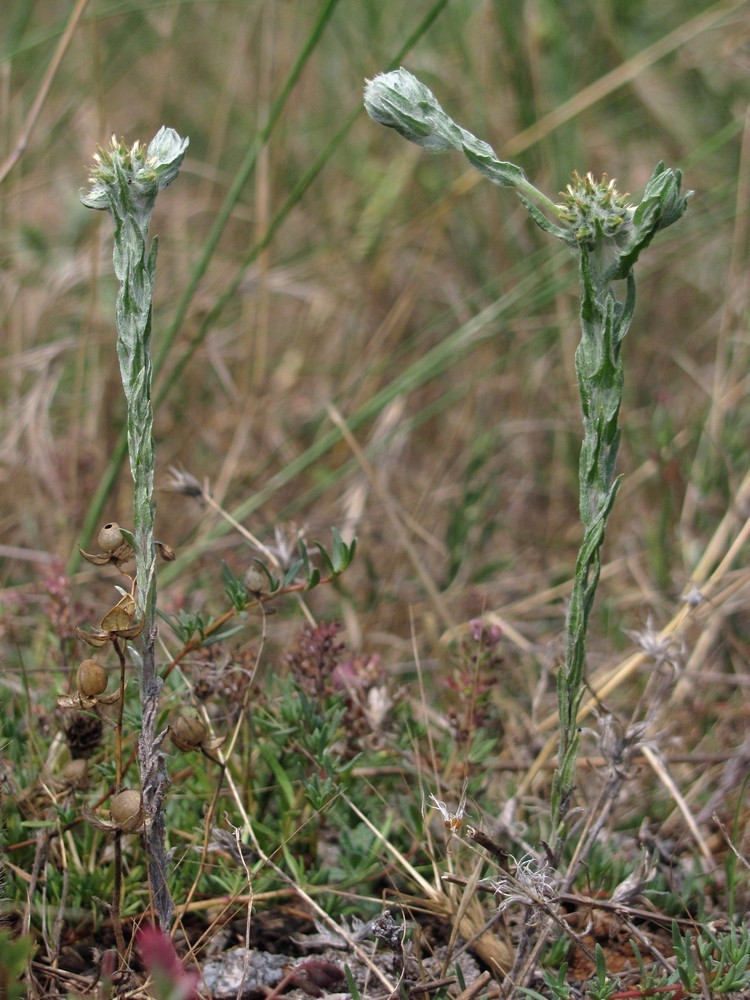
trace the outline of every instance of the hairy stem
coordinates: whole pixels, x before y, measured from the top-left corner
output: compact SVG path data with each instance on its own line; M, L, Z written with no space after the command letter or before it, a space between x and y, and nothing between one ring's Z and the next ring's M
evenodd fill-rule
M173 130L162 128L146 149L138 142L129 148L114 138L110 148L98 150L90 190L81 196L86 207L110 211L114 225L114 270L120 284L116 305L117 352L127 407L127 440L133 484L133 537L136 560L137 614L143 625L140 655L131 650L131 656L138 662L140 673L141 731L139 737L139 760L144 826L144 833L155 912L161 924L168 927L174 907L167 883L166 833L164 803L168 781L164 756L160 748L164 735L155 733L161 682L157 675L154 654L156 631L156 585L154 531L154 477L155 459L153 433L151 334L152 309L158 241L147 242L150 220L157 194L176 177L187 145Z
M559 757L551 794L552 854L558 861L565 834L565 820L574 788L575 766L579 748L578 715L585 686L586 635L601 568L600 550L619 484L614 475L619 439L619 416L624 380L620 348L631 321L635 303L634 264L657 232L679 219L687 207L687 196L680 195L681 173L658 163L637 207L630 205L605 175L601 180L575 172L561 204L555 204L529 182L520 166L499 159L490 145L465 130L448 116L430 90L404 68L379 75L365 85L364 105L373 121L391 128L414 143L435 151L457 149L483 175L501 187L513 188L534 222L545 232L563 241L579 256L582 336L575 360L585 432L579 462L579 508L584 534L576 563L574 584L566 622L565 661L558 675ZM617 299L614 282L626 281L624 302Z
M620 347L630 322L635 302L635 282L632 274L628 274L625 304L618 303L609 281L592 268L588 250L582 247L580 256L582 337L576 352L575 360L584 425L584 438L579 459L579 509L584 535L576 563L574 583L566 623L565 662L558 675L559 745L558 767L553 780L551 803L553 851L559 841L574 785L575 765L580 742L577 717L585 687L585 650L590 614L598 584L601 566L600 552L607 520L614 504L619 484L614 474L620 435L618 423L624 380Z

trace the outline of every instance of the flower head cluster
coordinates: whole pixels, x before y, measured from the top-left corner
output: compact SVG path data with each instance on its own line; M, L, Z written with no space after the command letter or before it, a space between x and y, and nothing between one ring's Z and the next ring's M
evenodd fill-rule
M111 200L115 192L128 190L135 206L150 210L158 193L175 179L180 168L189 140L181 138L174 129L162 127L147 146L137 140L129 148L123 139L118 140L113 134L109 148L98 147L90 177L91 187L89 191L81 193L81 200L85 206L93 209L106 210L111 208Z
M582 254L596 252L595 271L603 282L628 277L641 251L646 247L657 231L675 222L685 211L688 197L680 194L681 173L658 163L645 189L643 200L637 208L627 202L627 195L620 195L615 186L605 175L598 181L588 172L584 177L575 172L562 204L555 204L533 185L519 166L499 159L490 145L461 127L443 109L430 89L405 69L400 69L378 75L365 85L364 103L367 113L375 122L393 129L410 141L434 151L453 149L461 151L472 165L496 185L514 188L535 223L546 232L563 241ZM553 217L561 219L562 225L552 221Z
M595 180L590 172L583 177L574 170L572 183L568 185L563 203L559 207L559 217L568 227L573 243L592 249L600 237L611 238L620 236L628 231L634 208L627 201L628 194L622 195L617 191L614 178L610 181L605 173L601 180Z

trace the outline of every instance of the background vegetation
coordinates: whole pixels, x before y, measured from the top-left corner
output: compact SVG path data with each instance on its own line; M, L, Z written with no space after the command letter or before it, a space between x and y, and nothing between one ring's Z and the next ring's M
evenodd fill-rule
M575 169L613 176L637 197L658 159L682 168L694 196L685 219L660 236L640 266L637 314L624 346L626 381L619 468L625 477L609 530L589 649L590 678L618 677L603 703L625 725L649 716L639 699L655 669L670 673L649 720L652 759L639 759L578 889L609 894L638 860L637 831L664 864L653 882L662 914L730 919L747 909L747 691L748 331L748 3L695 0L536 0L179 2L10 0L3 8L0 144L1 364L0 520L5 906L12 928L34 931L38 961L90 976L91 947L111 944L105 903L113 891L106 835L78 823L82 800L93 805L115 769L106 738L91 751L96 780L78 792L53 786L70 754L54 697L68 692L83 651L72 630L110 606L117 573L82 569L77 554L106 520L130 524L131 478L116 458L124 417L114 346L110 226L78 202L93 151L113 134L149 140L163 123L191 138L179 181L157 203L152 229L160 241L155 315L158 536L177 550L177 560L160 570L160 610L210 618L226 610L221 561L241 578L257 551L216 511L219 504L269 546L296 535L328 542L330 525L357 539L357 558L338 583L309 594L307 639L298 602L284 597L266 622L252 613L244 630L194 654L170 678L164 711L210 686L203 704L220 732L244 718L234 749L235 796L204 757L174 758L167 835L178 850L174 894L195 962L204 962L205 928L229 927L227 945L244 939L248 876L229 850L208 865L211 821L226 832L251 820L262 849L280 867L260 866L253 892L288 902L289 884L301 885L334 918L373 918L398 888L431 913L430 948L466 925L439 873L470 877L473 857L466 843L448 845L426 804L432 792L454 809L467 784L466 818L516 855L542 848L550 775L539 757L554 726L554 676L578 542L577 469L581 424L572 358L578 333L576 272L571 256L544 239L509 195L479 181L459 157L432 157L369 122L360 106L364 79L400 62L419 75L456 119L517 163L553 198ZM387 700L380 724L359 717L331 678L342 663ZM149 910L137 838L130 839L123 916L134 928ZM595 816L602 753L589 716L588 763L579 788L584 815ZM171 466L210 482L211 505L169 490ZM496 939L512 954L520 930L506 913ZM38 830L63 830L51 855L40 862ZM479 616L503 628L502 641L468 627ZM497 907L480 893L477 930ZM164 663L180 644L162 625ZM306 45L312 50L287 95L286 87ZM616 668L646 646L649 653L622 674ZM479 956L493 972L504 963L479 947ZM401 851L401 865L366 820ZM663 642L657 633L689 609ZM693 580L704 600L685 604ZM594 974L585 963L572 984Z

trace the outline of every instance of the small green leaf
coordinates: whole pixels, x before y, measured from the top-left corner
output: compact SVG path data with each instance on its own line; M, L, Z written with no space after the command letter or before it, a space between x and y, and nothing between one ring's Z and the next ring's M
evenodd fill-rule
M253 566L257 568L260 573L265 576L268 584L268 591L273 594L277 592L281 585L281 581L273 575L263 561L256 557L253 560ZM259 592L262 588L258 587Z
M360 995L359 990L353 976L350 966L345 963L344 967L344 971L347 987L352 999L353 1000L360 1000Z
M22 1000L27 994L27 985L19 981L24 972L36 949L36 945L33 939L28 936L13 938L10 931L3 929L0 933L0 996L9 1000Z
M597 943L595 951L596 973L598 984L601 988L606 982L607 975L606 960L604 952L600 944Z
M500 186L511 187L517 187L522 184L528 183L523 170L512 163L500 160L488 144L476 138L469 133L464 132L463 152L467 159L475 168L492 182Z
M281 582L281 590L293 584L296 578L300 573L304 565L303 559L297 559L286 572Z
M310 563L307 548L302 538L299 538L298 545L301 555L304 579L309 579L310 575Z
M336 528L332 526L331 531L333 541L332 558L333 571L337 575L343 572L347 567L349 563L349 548Z
M278 786L290 809L294 808L296 804L296 800L291 782L287 774L274 754L268 745L260 743L259 748L261 755L275 776Z
M201 643L205 647L218 643L241 631L245 626L245 622L231 627L210 636Z
M248 602L248 591L244 581L234 574L225 561L222 561L222 575L225 587L225 592L235 610L239 611L245 608Z
M333 563L324 546L319 542L315 542L318 552L319 557L328 576L332 576L336 575Z
M121 534L126 542L133 548L135 548L135 541L134 536L132 532L124 528L120 527Z

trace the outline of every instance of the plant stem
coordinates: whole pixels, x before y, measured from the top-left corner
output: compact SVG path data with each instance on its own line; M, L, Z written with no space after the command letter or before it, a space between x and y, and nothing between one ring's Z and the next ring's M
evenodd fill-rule
M649 245L656 232L678 220L687 208L687 197L680 194L681 172L657 165L637 207L628 204L605 175L600 181L574 173L562 204L555 204L535 188L518 165L499 159L492 148L451 120L428 88L404 68L377 76L366 84L364 98L365 108L373 120L394 130L411 141L432 150L457 149L486 177L499 186L514 188L531 217L542 230L563 241L579 257L582 337L575 358L585 433L579 461L579 511L585 534L576 561L574 585L566 622L566 648L564 664L558 675L559 757L551 794L552 853L557 862L564 839L564 824L574 786L575 767L580 741L577 718L585 686L585 649L589 619L601 570L600 549L619 485L614 473L620 434L618 425L624 378L620 347L631 321L635 303L633 268L641 252ZM617 301L614 281L626 281L624 302Z
M156 238L148 245L150 219L158 192L176 178L188 143L171 130L162 127L146 149L137 142L130 148L113 138L110 149L98 151L92 177L92 188L81 197L87 207L111 212L114 224L114 269L120 284L116 305L117 352L127 407L127 440L133 484L133 535L136 560L137 614L143 624L140 655L130 650L140 669L141 731L139 737L139 760L142 802L145 819L144 832L155 911L162 925L169 926L174 906L167 884L166 828L163 805L168 781L164 757L159 748L164 734L156 735L160 682L156 670L154 652L156 632L156 582L154 536L154 462L151 341L152 306L157 252Z
M584 425L584 437L579 460L579 509L584 535L576 563L574 584L566 621L566 648L564 665L558 675L559 749L558 767L553 782L551 800L552 848L556 848L574 784L575 764L580 744L577 717L585 687L585 646L590 614L599 580L601 565L600 551L604 538L606 524L617 494L619 480L613 477L620 436L618 422L624 379L620 347L630 322L635 302L635 280L628 274L626 303L622 305L616 299L609 282L595 273L587 248L580 248L582 338L576 351L575 360Z
M118 955L118 960L121 968L125 963L127 952L123 931L121 910L122 890L122 833L118 829L114 834L114 875L113 894L111 910L112 923Z
M119 793L122 789L123 773L123 761L122 757L123 745L123 729L125 686L125 677L126 663L124 651L118 639L114 639L113 645L119 660L120 667L119 688L119 695L115 725L115 739L116 745L115 749L116 761L115 793Z

